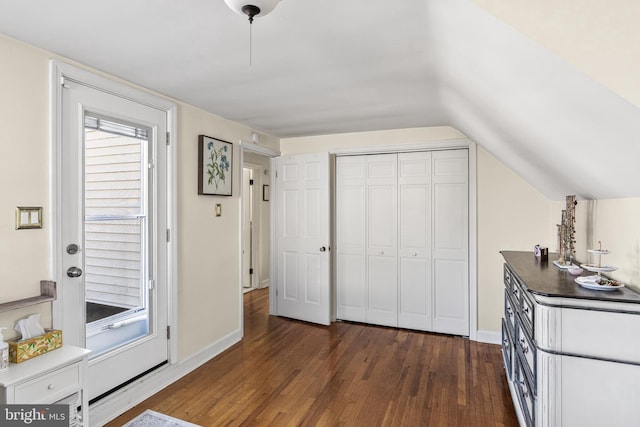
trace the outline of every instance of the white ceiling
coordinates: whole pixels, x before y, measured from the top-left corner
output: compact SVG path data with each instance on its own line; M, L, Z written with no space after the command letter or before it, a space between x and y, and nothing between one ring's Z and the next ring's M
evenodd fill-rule
M274 136L285 137L366 130L413 127L442 124L443 117L434 100L433 56L424 42L428 39L426 2L422 0L283 0L270 15L256 19L253 25L253 62L249 67L249 24L246 18L231 11L222 0L113 0L101 2L84 0L34 1L1 1L0 32L151 89Z
M229 10L223 0L113 0L102 2L83 0L0 0L0 32L279 138L437 125L454 125L546 195L557 201L567 194L599 198L640 196L640 116L638 108L617 96L468 0L283 0L270 15L255 20L253 27L253 65L249 67L249 25L245 18Z

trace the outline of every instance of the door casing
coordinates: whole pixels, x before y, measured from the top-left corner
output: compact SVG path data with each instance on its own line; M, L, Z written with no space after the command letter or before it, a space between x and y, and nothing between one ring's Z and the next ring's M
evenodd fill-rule
M60 61L52 60L50 64L50 113L51 179L50 246L51 274L58 283L62 283L64 271L60 254L64 252L61 226L62 222L58 216L60 199L62 192L62 160L60 155L62 143L62 91L65 78L72 79L85 85L145 105L165 111L167 115L167 195L167 221L170 238L167 244L168 325L173 332L169 340L168 363L175 363L177 359L177 282L178 276L177 253L177 185L176 172L177 168L176 153L176 118L177 106L173 103L156 96L113 81ZM54 326L61 319L63 307L59 304L53 307L52 313Z

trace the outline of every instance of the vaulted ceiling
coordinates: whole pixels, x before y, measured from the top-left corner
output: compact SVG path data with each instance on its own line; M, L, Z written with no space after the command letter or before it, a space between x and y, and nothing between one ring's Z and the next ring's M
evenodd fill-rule
M172 0L113 0L106 2L32 0L19 2L0 0L0 32L279 138L399 128L451 125L462 131L547 196L558 201L566 194L597 198L640 197L640 112L638 107L469 0L283 0L270 15L255 20L252 29L252 66L249 65L249 26L247 20L229 10L223 0L191 0L183 3Z

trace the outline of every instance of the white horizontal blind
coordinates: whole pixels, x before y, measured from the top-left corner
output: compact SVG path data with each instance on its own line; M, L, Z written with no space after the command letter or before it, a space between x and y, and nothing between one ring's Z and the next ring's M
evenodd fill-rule
M144 177L145 140L141 139L139 130L127 131L128 126L106 121L85 121L85 277L86 301L126 308L141 307L144 288L144 236L147 219L147 213L145 208Z

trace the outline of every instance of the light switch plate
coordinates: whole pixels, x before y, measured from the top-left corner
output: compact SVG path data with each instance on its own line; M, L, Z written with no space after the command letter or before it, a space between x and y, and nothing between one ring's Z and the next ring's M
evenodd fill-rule
M219 203L215 205L215 215L216 217L220 217L222 214L222 210L221 203L220 205Z
M16 229L38 229L42 228L42 207L16 207Z

